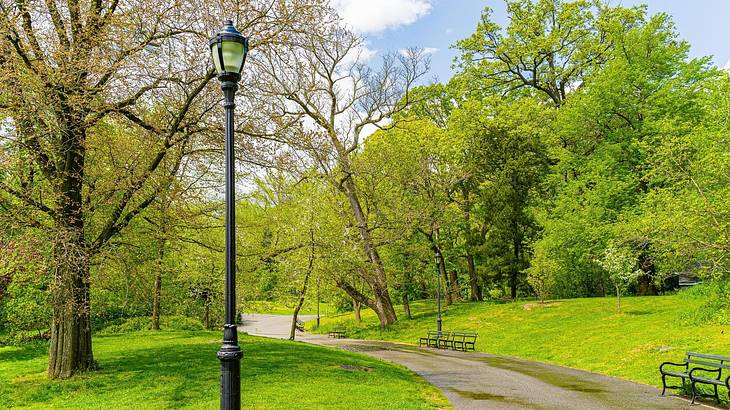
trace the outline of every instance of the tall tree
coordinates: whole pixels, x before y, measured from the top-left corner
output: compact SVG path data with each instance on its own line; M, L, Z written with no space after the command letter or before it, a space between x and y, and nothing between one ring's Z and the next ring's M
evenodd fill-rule
M387 275L372 230L367 208L362 204L357 174L353 164L365 134L373 127L383 126L387 120L410 104L409 92L415 83L427 70L422 53L414 50L404 54L385 55L378 71L363 64L362 39L349 31L340 27L338 21L324 21L317 30L300 33L293 42L296 46L287 48L271 47L263 51L265 57L257 67L261 74L259 95L265 96L261 103L261 113L273 119L273 127L264 122L257 135L285 142L290 149L303 155L307 167L315 167L325 179L346 201L355 228L358 232L361 248L368 261L369 274L364 276L373 297L364 294L343 278L337 285L357 300L375 310L383 327L397 320L389 292Z
M20 168L1 173L0 192L3 202L36 209L36 224L50 230L55 245L52 299L54 310L49 353L48 376L65 378L94 366L89 318L90 302L89 261L153 201L158 190L175 174L175 165L184 154L183 143L211 131L202 121L213 109L221 93L207 94L213 73L206 55L208 37L219 27L219 15L234 12L240 30L257 33L260 44L271 41L295 22L310 19L322 5L309 2L269 2L252 0L232 11L217 3L134 1L101 0L88 3L47 1L2 1L0 5L0 79L2 86L0 108L9 118L9 148L26 154L29 161ZM94 160L105 157L105 148L121 142L127 133L142 151L126 163L99 163ZM118 124L118 134L105 128L111 124ZM98 173L89 172L92 165ZM174 159L165 163L166 156Z

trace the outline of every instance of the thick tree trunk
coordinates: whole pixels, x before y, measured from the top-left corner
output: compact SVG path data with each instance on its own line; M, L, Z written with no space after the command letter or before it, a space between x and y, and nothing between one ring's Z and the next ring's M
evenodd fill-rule
M53 317L49 350L48 373L49 378L68 378L77 372L91 369L94 365L91 340L90 309L90 286L89 257L85 239L82 197L85 149L84 145L85 133L82 127L69 127L70 131L63 135L62 144L66 152L66 167L62 174L57 208L59 212L55 220L56 236L54 246L55 275L51 291L53 311Z
M48 377L53 378L68 378L77 372L89 370L94 366L91 341L90 308L89 265L82 237L77 230L61 228L55 246L55 272L52 293L53 315L48 363Z
M408 295L404 293L402 297L404 311L406 319L412 319Z
M470 299L473 301L483 301L481 289L476 272L473 255L468 251L466 256L470 287Z
M380 323L380 328L383 330L388 323L394 323L397 319L393 308L392 303L387 307L379 303L379 299L383 299L383 297L374 296L372 299L368 297L348 283L342 280L338 280L336 283L338 287L347 293L352 298L360 303L365 305L372 309L378 316ZM376 295L383 290L381 290L372 285L371 286L374 295Z
M354 299L352 301L354 316L356 320L356 321L360 322L362 321L361 314L361 303Z

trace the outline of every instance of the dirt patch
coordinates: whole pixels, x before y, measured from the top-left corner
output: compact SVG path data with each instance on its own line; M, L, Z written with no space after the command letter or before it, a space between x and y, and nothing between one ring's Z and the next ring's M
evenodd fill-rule
M523 305L523 309L528 311L533 309L542 308L548 308L558 306L562 303L558 302L547 302L545 303L530 303Z

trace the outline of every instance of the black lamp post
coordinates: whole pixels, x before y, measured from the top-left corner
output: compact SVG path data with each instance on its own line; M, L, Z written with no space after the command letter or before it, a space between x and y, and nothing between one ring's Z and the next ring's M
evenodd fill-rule
M438 248L435 253L435 260L437 271L437 334L440 339L442 330L441 307L441 272L440 270L441 254Z
M213 60L224 95L225 123L225 161L226 235L225 264L225 318L223 343L217 355L221 363L221 385L220 408L225 410L240 409L240 360L243 354L238 344L236 320L235 280L236 274L235 247L235 197L234 146L233 142L234 126L234 97L238 87L237 83L248 51L248 40L235 29L231 20L226 20L222 30L210 40L209 45Z

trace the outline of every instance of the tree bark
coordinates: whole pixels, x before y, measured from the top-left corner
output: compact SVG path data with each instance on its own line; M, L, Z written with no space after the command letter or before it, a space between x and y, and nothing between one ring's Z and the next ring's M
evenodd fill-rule
M353 300L352 302L353 306L353 310L356 321L360 322L362 321L361 314L361 303L354 299Z
M61 175L60 191L57 206L60 212L55 219L56 236L54 246L55 271L52 292L53 317L49 350L48 372L49 378L68 378L77 372L91 369L94 365L91 340L90 309L90 278L88 249L85 242L84 221L82 201L85 149L85 132L82 127L69 126L62 137L62 144L66 151L66 166ZM70 109L64 112L71 118Z
M461 300L460 287L458 281L458 275L456 270L452 269L449 274L450 278L450 287L451 297L452 301L456 302Z
M295 340L297 319L298 319L298 315L302 307L305 300L309 279L313 268L314 256L314 250L313 248L309 258L309 264L305 276L302 288L300 292L298 303L294 310L291 324L289 340Z
M479 284L474 262L474 258L471 252L467 251L466 260L467 258L467 266L469 278L470 288L470 300L475 301L481 301L483 300L481 288Z
M336 280L336 285L345 292L352 298L360 303L365 305L372 309L378 316L380 323L380 328L384 329L387 323L394 323L397 319L392 304L390 305L390 309L388 309L378 302L379 298L376 296L370 298L355 288L344 280ZM371 284L371 288L374 294L378 294L378 290Z
M68 378L77 372L89 370L94 367L91 339L90 310L89 266L88 259L82 237L76 229L61 228L55 246L55 261L56 265L52 291L53 317L49 350L48 371L49 378Z
M402 297L403 305L404 309L405 317L410 320L412 317L410 308L408 295L404 293Z
M350 174L349 168L349 164L341 155L340 162L344 169L345 175L342 189L349 201L365 251L371 266L375 273L368 282L373 292L374 301L371 305L362 301L361 302L372 308L378 316L381 328L396 322L397 318L387 286L387 278L382 261L369 231L367 218L364 213L357 194L355 185Z

